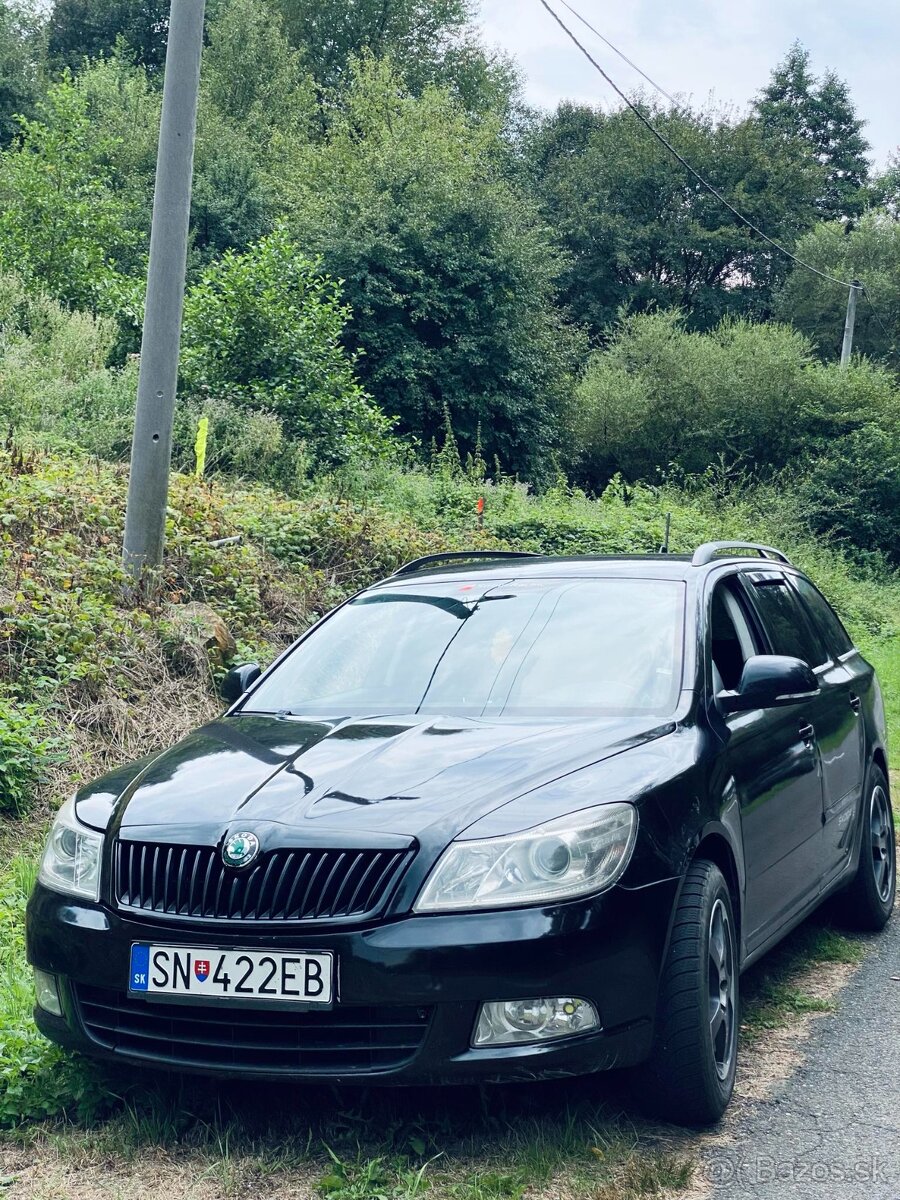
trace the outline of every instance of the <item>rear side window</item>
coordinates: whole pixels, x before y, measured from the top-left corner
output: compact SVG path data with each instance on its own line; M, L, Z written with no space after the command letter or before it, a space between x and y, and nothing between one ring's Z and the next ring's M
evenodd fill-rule
M798 591L811 613L815 623L832 652L839 656L853 650L853 643L837 615L819 591L809 580L802 576L795 576L794 581Z
M798 598L782 576L769 575L753 580L753 591L762 622L771 642L773 653L800 658L813 668L817 667L830 660L830 655L821 639L811 625Z

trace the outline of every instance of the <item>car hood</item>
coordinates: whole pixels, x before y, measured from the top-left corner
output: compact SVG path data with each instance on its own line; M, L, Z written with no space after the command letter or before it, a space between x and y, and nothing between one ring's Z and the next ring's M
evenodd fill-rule
M357 845L402 841L446 842L486 814L541 785L672 731L672 723L660 725L659 718L615 718L550 725L493 723L462 718L409 716L316 720L237 713L205 725L162 754L132 766L130 776L114 773L78 795L78 818L95 828L121 831L124 836L213 844L229 831L270 827L272 835L296 843Z

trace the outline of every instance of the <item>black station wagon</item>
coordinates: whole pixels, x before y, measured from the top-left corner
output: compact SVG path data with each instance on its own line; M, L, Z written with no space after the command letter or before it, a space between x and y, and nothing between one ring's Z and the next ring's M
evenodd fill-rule
M732 1094L736 1063L740 973L831 894L847 919L870 931L884 926L894 906L895 860L883 703L875 675L816 586L777 550L715 542L686 557L553 558L499 553L431 556L355 596L312 628L267 671L240 666L226 680L231 709L175 746L88 785L63 806L52 828L28 911L27 948L35 970L38 1026L60 1044L121 1061L232 1076L380 1083L531 1080L636 1066L645 1100L660 1114L691 1124L718 1119Z

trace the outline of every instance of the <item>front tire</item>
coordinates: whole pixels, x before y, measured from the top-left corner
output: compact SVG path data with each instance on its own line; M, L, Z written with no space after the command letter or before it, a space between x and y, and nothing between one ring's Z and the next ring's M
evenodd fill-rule
M882 770L874 765L868 776L862 819L860 858L856 874L850 885L835 898L839 914L856 929L863 931L878 932L885 926L893 911L896 886L896 842L888 782Z
M660 983L655 1041L651 1057L638 1074L640 1103L656 1116L684 1125L707 1125L716 1122L723 1114L734 1090L739 1022L739 974L736 926L728 884L718 867L708 860L696 860L688 870L677 905L668 953Z

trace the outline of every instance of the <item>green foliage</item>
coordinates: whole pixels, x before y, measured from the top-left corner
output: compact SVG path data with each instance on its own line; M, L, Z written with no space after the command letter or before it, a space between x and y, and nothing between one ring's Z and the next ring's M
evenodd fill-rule
M214 11L209 22L208 46L204 52L192 202L193 264L210 262L230 248L244 250L271 230L279 213L280 180L292 172L295 147L306 140L315 117L315 93L299 53L290 46L283 33L277 12L255 0L227 0Z
M830 70L819 80L811 72L810 54L799 42L795 42L782 62L776 67L754 108L768 138L791 144L799 140L807 146L824 169L824 185L815 202L817 214L822 220L840 220L859 215L865 206L869 164L867 153L871 149L862 132L865 122L858 117L846 83Z
M858 297L854 343L855 352L884 360L896 370L900 336L900 221L888 212L871 210L849 229L843 222L821 224L801 238L797 245L797 254L816 268L840 279L862 280L872 302L864 296ZM832 361L840 357L847 300L847 290L799 268L790 275L776 301L776 315L804 332L815 344L822 357Z
M110 319L66 310L57 301L26 289L21 279L0 273L0 423L44 433L60 442L70 441L106 458L118 457L130 444L136 384L136 366L132 361L123 369L108 369L103 365L117 338L116 326Z
M20 2L5 0L0 4L0 147L9 143L19 132L18 116L32 116L39 93L43 48L43 23L40 11L31 0Z
M380 0L358 0L351 6L343 0L278 0L288 35L301 52L321 96L323 125L327 124L333 96L349 86L353 70L353 60L365 54L394 61L407 89L416 96L434 84L448 88L467 111L477 115L508 110L517 89L517 74L512 64L498 52L485 49L476 28L476 7L472 0L395 0L389 5Z
M35 120L21 119L21 140L0 155L0 268L14 270L37 289L47 291L62 302L94 311L111 307L111 294L120 279L111 261L115 249L127 246L131 237L125 226L125 205L113 189L111 176L102 159L111 147L98 137L90 118L85 97L67 77L50 87Z
M315 97L302 54L289 45L276 6L262 5L256 0L224 0L214 12L209 22L208 45L204 52L201 86L204 103L223 118L250 134L258 150L270 149L274 136L304 135L311 126L315 113Z
M94 172L107 186L121 206L121 220L126 236L111 241L107 247L111 260L122 275L139 279L141 291L146 270L161 103L161 97L143 68L134 66L120 46L116 52L84 67L73 79L73 85L89 119L93 136L91 153L95 161Z
M159 71L164 64L168 26L169 0L82 0L54 0L49 19L49 56L56 65L78 70L84 59L93 59L109 55L121 38L134 62L152 71Z
M339 342L349 311L340 304L339 287L302 254L298 246L280 229L262 240L243 256L228 251L220 262L208 268L186 297L181 375L188 389L195 395L206 395L257 411L273 411L282 419L287 437L303 441L314 460L332 464L346 461L350 456L380 453L391 426L355 382L352 363Z
M58 756L60 745L58 739L44 737L45 728L39 708L34 704L14 705L0 696L0 814L22 815L30 805L34 790L48 764Z
M805 463L863 424L872 421L887 430L895 428L900 405L900 392L891 374L863 362L842 373L836 365L817 365L809 342L787 326L728 321L706 334L687 332L677 315L660 314L628 318L620 325L609 345L592 356L579 388L578 443L582 449L582 477L597 488L618 470L630 479L653 479L674 469L683 475L702 476L714 467L730 480L766 478L790 465L801 476ZM881 447L885 455L890 453L889 438ZM886 470L891 459L881 460Z
M4 871L0 884L0 1128L70 1112L84 1119L93 1118L105 1105L98 1069L83 1060L64 1055L61 1050L44 1039L35 1026L32 1017L34 994L31 969L27 966L22 952L25 902L36 877L36 866L32 860L19 856Z
M806 467L797 485L798 495L813 528L832 534L844 542L846 551L851 555L863 552L881 552L897 564L900 560L900 421L889 431L869 422L834 440L823 453Z
M872 663L877 672L882 689L890 738L890 747L895 747L900 737L900 637L895 635L881 638L863 637L860 642L860 647L868 661ZM900 807L896 782L896 773L894 773L893 800L895 826L900 834Z
M883 171L875 173L871 181L869 190L873 207L883 208L896 219L900 216L900 154L894 152L889 158L886 166Z
M531 205L510 183L502 168L497 122L472 122L445 91L429 88L419 99L405 95L391 67L368 60L360 64L326 143L308 146L290 185L290 227L297 241L320 254L329 273L345 281L343 293L352 310L345 338L360 355L358 367L363 383L386 412L400 417L400 430L427 441L441 429L447 407L464 449L473 449L480 424L487 456L499 454L506 467L536 477L548 469L548 456L562 435L575 342L554 302L558 260Z
M675 307L685 311L693 328L709 328L727 314L758 314L766 312L773 287L784 275L788 262L775 254L698 182L648 131L635 115L624 108L611 112L563 103L555 112L539 119L526 141L528 163L545 218L570 255L561 274L562 297L576 317L600 337L625 306L632 312ZM680 107L669 109L641 100L643 110L688 162L769 235L790 244L814 219L813 201L821 182L821 168L801 144L766 139L757 121Z
M330 1171L319 1180L318 1189L323 1195L335 1200L410 1200L426 1192L431 1184L425 1174L428 1163L417 1169L410 1166L402 1160L392 1163L381 1157L367 1159L359 1154L355 1161L338 1156L331 1148L325 1146L332 1163Z

